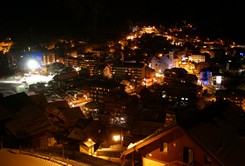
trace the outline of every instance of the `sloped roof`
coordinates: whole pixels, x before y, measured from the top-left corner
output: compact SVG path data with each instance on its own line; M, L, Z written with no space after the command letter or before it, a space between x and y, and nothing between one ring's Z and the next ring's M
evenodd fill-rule
M67 101L65 100L61 101L56 101L48 103L47 107L46 108L47 113L48 112L52 112L57 109L61 110L64 109L69 109L70 107Z
M53 77L54 80L59 80L60 81L72 78L78 77L79 76L78 72L74 71L75 72L63 73L62 73Z
M122 153L121 160L127 155L157 140L171 132L179 128L186 134L188 135L208 153L212 155L219 162L223 165L232 165L241 166L245 165L245 160L244 156L245 152L245 141L244 137L245 133L245 119L244 112L238 108L230 102L219 101L212 104L191 117L185 120L181 119L176 123L166 127L160 128L152 134L145 138L133 144L131 144L129 148Z
M214 156L225 165L233 165L240 166L245 165L245 159L243 154L245 154L245 141L243 137L245 134L245 119L244 112L229 102L219 101L211 105L206 108L197 116L192 118L197 118L196 122L191 125L182 125L190 136L196 140L199 144L210 152Z
M0 100L0 105L1 105L7 109L13 112L17 112L23 107L27 104L35 104L28 96L27 94L23 92L24 93L20 93L8 96L5 97Z
M66 110L61 110L63 116L65 117L66 121L70 122L69 123L69 126L74 126L79 119L84 118L84 115L81 110L80 107L73 107L75 108L64 109Z
M164 84L162 87L162 90L165 90L169 95L174 96L181 96L192 97L196 97L197 93L198 90L202 88L201 87L197 85L189 83L184 83L176 81L170 81L172 82L168 84Z
M45 96L42 94L37 94L35 95L31 95L29 96L35 103L36 104L41 108L46 108L46 107L48 103Z
M0 104L0 120L3 120L8 118L14 115L13 114L13 113L2 106Z
M88 139L89 138L93 139L94 142L99 142L99 141L103 136L103 135L105 132L105 127L103 123L98 121L88 120L90 119L80 119L80 120L77 124L70 132L68 136L69 138L77 140L84 141ZM82 121L83 123L81 127L81 125ZM79 122L80 124L80 125L78 124Z
M84 133L82 129L77 127L74 127L70 132L68 135L68 138L82 141L85 140L86 140L87 136L86 137L86 133Z
M96 144L92 139L89 139L83 142L87 147L90 147Z
M245 115L244 111L233 103L227 100L221 100L219 101L213 102L213 103L201 110L196 112L196 113L189 118L187 119L181 119L180 115L179 117L178 115L178 122L183 128L188 129L201 124L204 123L206 124L217 125L223 121L227 123L232 126L238 135L243 136L245 136Z
M178 72L186 74L189 73L183 68L179 68L176 67L169 69L174 72Z
M124 157L125 159L125 156L135 151L137 151L145 146L146 146L151 143L157 140L170 133L174 130L175 130L180 127L175 123L166 127L159 128L156 130L150 135L141 140L138 141L134 143L131 143L126 150L123 151L121 155L121 159L122 161Z
M5 122L4 123L4 124L8 129L14 135L18 138L25 138L31 135L33 135L40 132L46 131L49 125L48 119L47 118L42 110L31 100L29 96L28 96L24 93L21 93L6 97L0 100L0 105L1 105L8 110L13 113L13 114L12 118Z

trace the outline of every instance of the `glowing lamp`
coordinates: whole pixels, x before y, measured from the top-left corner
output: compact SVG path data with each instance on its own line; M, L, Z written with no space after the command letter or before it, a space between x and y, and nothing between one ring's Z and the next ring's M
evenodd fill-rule
M32 70L34 70L38 68L39 68L39 63L35 60L32 59L28 61L27 64L28 68Z
M113 135L113 140L117 142L118 141L120 141L120 135Z

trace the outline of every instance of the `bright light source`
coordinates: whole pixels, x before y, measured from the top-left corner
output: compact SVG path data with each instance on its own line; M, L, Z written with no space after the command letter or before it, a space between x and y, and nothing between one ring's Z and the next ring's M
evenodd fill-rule
M52 80L54 76L52 75L47 76L37 75L31 75L23 77L20 81L22 82L26 82L28 84L34 84L40 82L47 83Z
M120 135L113 135L113 140L116 141L120 141Z
M220 76L216 76L216 84L221 84L222 80L222 77Z
M28 68L32 70L35 70L39 68L39 64L36 60L32 59L28 61L27 64Z

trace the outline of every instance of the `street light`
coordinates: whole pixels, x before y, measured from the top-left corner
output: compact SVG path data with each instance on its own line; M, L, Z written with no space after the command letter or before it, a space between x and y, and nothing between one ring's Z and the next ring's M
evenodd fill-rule
M39 68L40 67L39 63L35 60L34 59L30 59L27 63L28 68L31 70L35 70Z
M114 134L112 137L113 141L117 143L120 143L121 148L123 148L123 141L122 128L120 131L120 134Z
M120 135L113 135L113 139L115 142L119 142L121 139L120 140Z

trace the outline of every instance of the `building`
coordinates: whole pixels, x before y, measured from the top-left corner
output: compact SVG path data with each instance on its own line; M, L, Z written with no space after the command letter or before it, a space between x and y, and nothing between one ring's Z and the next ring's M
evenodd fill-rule
M163 72L166 70L164 69L168 69L172 68L173 64L172 65L172 60L166 56L161 56L159 57L153 57L151 60L151 62L150 67L156 71L156 73L163 74Z
M127 125L128 121L127 110L129 111L129 107L128 109L129 104L133 104L129 102L131 101L130 96L125 93L117 93L119 94L115 94L107 95L104 99L105 109L108 119L108 123L112 125L123 127L124 127Z
M10 40L6 41L4 41L0 42L0 52L4 53L2 54L8 53L11 48L14 44L14 42Z
M244 116L241 116L243 111L230 102L224 101L220 101L214 103L197 113L189 116L180 116L176 113L176 121L168 122L168 125L163 126L147 137L137 142L129 144L128 148L121 154L121 163L123 166L126 160L131 160L131 165L141 164L142 165L167 165L204 166L208 165L219 166L229 165L243 166L245 163L244 152L245 154L245 143L244 138L245 120Z
M86 114L85 115L89 117L89 116L93 118L91 119L95 120L93 121L100 120L102 119L101 114L103 114L104 110L104 103L98 102L94 102L92 101L87 103L82 107L82 111ZM104 118L103 120L105 120Z
M89 139L85 141L80 143L79 150L81 153L85 153L91 155L94 153L94 146L96 143L91 139Z
M205 62L205 55L190 55L189 57L188 55L188 60L192 62L198 63L203 62Z
M219 90L226 90L228 87L229 82L230 84L231 76L229 74L225 73L212 73L211 78L211 82L210 80L211 86L214 88L212 89Z
M99 64L95 66L93 72L93 76L98 77L104 77L111 78L111 73L110 69L111 70L109 65L105 64Z
M96 65L98 61L94 55L89 53L85 54L79 55L76 57L69 57L63 58L64 63L66 66L77 67L89 69L91 77L94 73L93 72L94 68Z
M143 80L148 78L152 78L153 79L155 75L155 71L154 69L150 69L149 67L142 63L124 63L120 64L116 64L112 65L112 78L116 80L129 80L129 81L134 83L137 85L141 85Z
M25 147L34 148L40 148L41 144L40 138L46 135L49 131L50 124L44 110L30 98L27 94L23 92L5 97L0 99L0 112L1 112L0 116L1 132L0 137L4 147L8 147L17 148L21 146Z
M103 102L105 96L111 93L116 92L123 92L124 90L124 86L119 83L112 80L104 79L106 80L99 79L101 80L95 79L97 80L93 79L91 80L87 80L87 85L90 86L90 97L91 97L93 101L98 102Z
M238 106L242 108L243 108L244 112L245 110L245 92L243 90L237 89L235 90L217 90L215 94L216 98L216 100L228 100L234 103Z
M50 52L43 54L42 59L43 64L47 65L52 64L56 62L56 58L55 53L51 52Z

